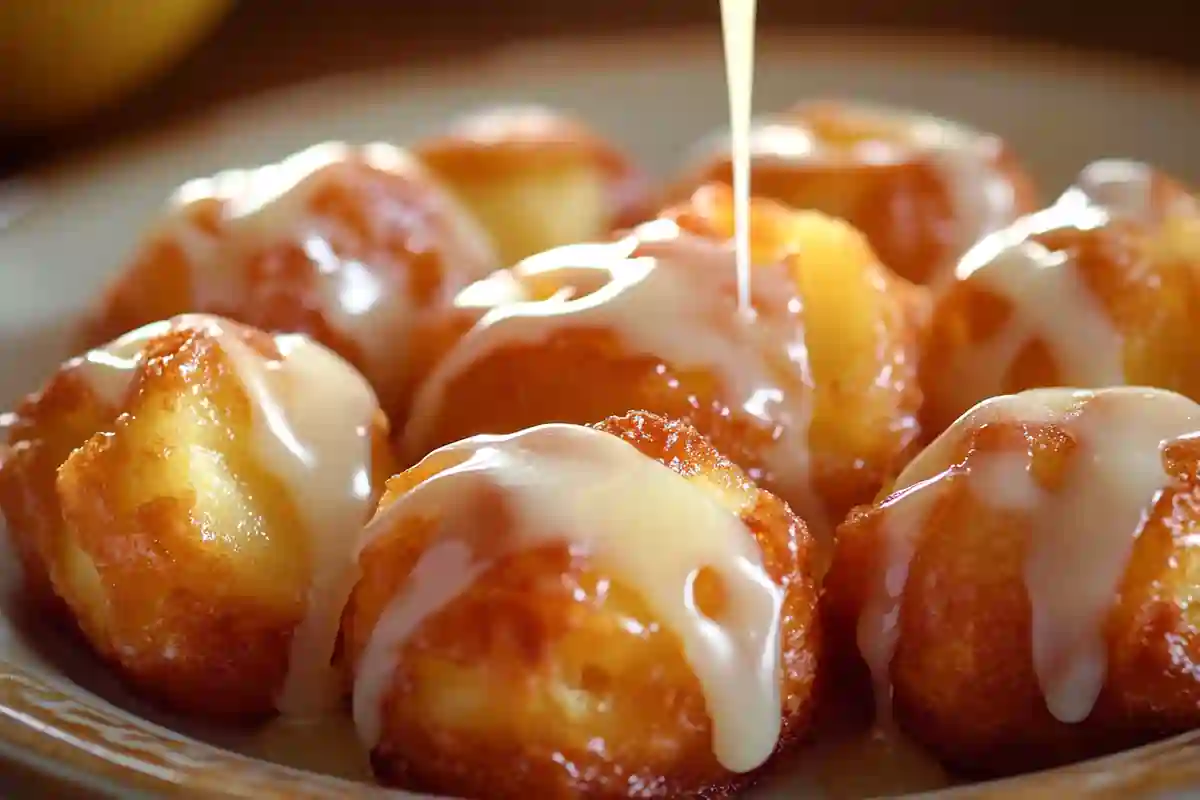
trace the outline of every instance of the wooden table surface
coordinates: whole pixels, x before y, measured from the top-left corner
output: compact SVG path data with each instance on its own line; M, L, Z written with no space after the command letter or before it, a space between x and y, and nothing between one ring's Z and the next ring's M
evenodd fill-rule
M719 16L717 0L436 0L430 3L396 0L242 0L214 33L170 73L123 104L68 130L0 142L0 176L44 163L59 156L196 114L224 100L333 73L385 67L434 63L531 38L570 35L617 35L630 29L712 25L715 37ZM1084 48L1124 52L1200 67L1190 4L1172 0L1142 0L1134 6L1096 3L1086 7L1071 0L973 0L963 4L937 0L844 0L820 4L794 0L760 0L759 17L761 27L862 27L887 30L965 32L1037 39Z

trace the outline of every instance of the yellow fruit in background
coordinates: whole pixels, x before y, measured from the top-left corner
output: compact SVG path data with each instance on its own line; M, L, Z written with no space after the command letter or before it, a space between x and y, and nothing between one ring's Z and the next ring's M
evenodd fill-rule
M231 0L0 0L0 129L27 131L36 127L69 121L122 97L173 65L214 26L231 4Z

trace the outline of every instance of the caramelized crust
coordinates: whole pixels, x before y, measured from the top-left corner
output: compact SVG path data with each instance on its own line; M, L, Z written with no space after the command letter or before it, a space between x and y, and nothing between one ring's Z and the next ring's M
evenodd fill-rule
M72 452L100 430L107 428L118 415L118 409L93 391L79 373L77 364L68 363L53 375L42 390L27 397L10 416L5 430L6 440L0 447L0 508L3 512L9 537L21 563L27 596L38 609L60 613L64 611L50 584L48 565L55 560L64 540L62 515L55 483L58 468Z
M958 256L980 237L1037 207L1033 182L1010 150L994 137L912 112L865 107L841 102L803 103L757 126L752 159L752 191L800 209L814 209L846 220L864 233L884 264L905 278L918 283L939 283L948 277ZM732 167L726 140L706 152L704 158L675 184L671 194L680 198L710 180L732 183ZM989 208L987 181L999 184L1011 199ZM962 139L949 154L940 152L948 140Z
M994 395L1047 386L1097 386L1078 374L1079 364L1067 363L1055 350L1055 324L1032 332L1021 341L1006 342L1025 307L1066 318L1060 338L1082 330L1083 321L1072 318L1080 304L1094 311L1118 341L1117 372L1104 383L1160 387L1200 400L1200 343L1195 321L1200 304L1200 211L1192 198L1170 178L1157 172L1151 176L1148 214L1137 216L1113 213L1098 225L1090 210L1062 202L1021 222L996 242L988 269L1011 269L1002 259L1023 257L1017 251L1031 246L1040 250L1037 260L1072 271L1072 283L1062 297L1024 296L1018 301L991 286L985 270L976 270L955 281L936 302L920 360L920 380L927 399L921 415L927 435L935 436L976 403ZM1098 350L1108 343L1079 341L1076 348ZM1008 343L1016 347L1009 358Z
M463 118L447 132L418 143L414 151L479 219L495 242L503 265L511 265L535 253L563 245L603 238L614 229L646 218L650 213L646 178L625 155L577 119L537 105L486 109Z
M0 502L34 587L48 582L70 610L90 644L139 690L175 709L208 716L254 717L271 713L287 668L292 631L304 615L312 568L306 528L289 490L258 452L251 401L234 364L210 331L182 324L148 340L116 408L94 390L78 361L70 362L20 409L0 475ZM386 420L378 411L372 435L376 487L391 470ZM229 332L266 360L281 357L271 336L227 322Z
M929 293L884 268L859 231L815 213L795 212L779 204L756 199L752 204L751 249L754 263L789 261L802 309L806 358L814 390L809 439L818 466L816 484L838 520L854 505L866 502L912 458L918 438L917 413L923 400L916 378L916 354L929 306ZM725 186L711 185L699 189L686 204L666 208L660 215L701 236L731 242L734 234L732 194Z
M926 474L941 471L918 532L899 604L896 645L890 664L894 717L908 734L964 777L991 777L1048 768L1140 745L1200 725L1200 618L1193 604L1200 567L1200 439L1183 439L1163 449L1163 462L1174 483L1159 494L1137 535L1103 631L1108 671L1092 713L1081 723L1065 723L1049 713L1033 662L1032 605L1027 584L1033 515L1048 513L1045 508L1003 509L1004 501L982 491L970 476L995 458L1020 458L1038 487L1053 497L1089 454L1077 433L1057 422L1035 422L1015 418L955 429ZM823 608L830 642L842 664L839 674L866 696L866 671L855 644L855 632L874 579L887 564L889 526L884 501L858 510L839 528L834 563L827 581Z
M215 314L267 330L305 333L347 359L370 380L390 418L402 424L416 375L413 364L429 361L415 328L435 322L457 290L500 266L486 235L440 184L405 152L380 143L357 148L328 142L295 154L282 162L247 171L231 171L183 185L128 265L115 279L83 333L83 347L95 347L141 325L189 311Z
M782 496L813 526L817 515L839 520L854 504L868 502L911 456L917 438L916 415L922 398L916 380L916 351L927 300L924 290L894 276L878 262L860 234L848 226L814 212L796 212L768 201L756 200L751 213L755 263L787 266L785 287L752 281L753 301L761 317L777 320L785 340L767 342L782 354L773 364L781 390L811 406L807 439L812 483L822 509L787 489L766 456L780 434L744 408L751 398L740 397L715 366L673 364L665 354L635 350L622 331L561 317L546 336L529 335L541 318L562 314L555 296L585 297L606 285L612 275L597 266L576 266L561 257L552 270L530 262L491 280L525 301L519 310L510 304L512 295L496 290L496 307L508 305L508 314L486 317L459 346L479 347L485 354L460 368L445 360L433 379L445 381L440 403L408 430L406 457L410 462L441 445L480 433L511 432L552 420L583 424L633 407L689 421L753 478ZM732 236L731 198L727 187L710 186L698 191L688 203L665 210L661 216L685 231L723 242ZM477 285L461 295L486 296L485 286ZM736 312L732 290L726 298L730 319ZM622 303L622 297L608 297L605 303ZM660 325L681 324L665 316Z
M724 771L713 755L711 725L700 686L683 656L677 635L656 621L633 589L563 544L508 550L516 521L506 495L500 489L461 499L454 523L471 526L476 547L487 548L488 567L452 601L427 618L407 640L383 701L383 734L371 757L378 776L386 783L420 791L484 798L671 797L725 795L754 777ZM808 731L814 703L814 679L820 651L813 538L782 502L753 484L689 425L640 412L606 420L595 427L620 438L687 478L740 516L759 544L767 573L785 592L782 613L782 735L775 753L788 752ZM360 559L363 574L348 606L343 628L350 660L357 665L387 603L404 587L418 558L436 542L445 519L408 516L389 520L389 528L365 547ZM380 512L424 480L454 464L432 457L390 481ZM722 584L696 581L696 602L701 608L720 609Z

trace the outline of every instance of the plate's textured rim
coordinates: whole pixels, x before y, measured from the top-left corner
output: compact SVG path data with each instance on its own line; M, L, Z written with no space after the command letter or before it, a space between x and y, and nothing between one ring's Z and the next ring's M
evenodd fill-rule
M85 693L70 693L54 680L49 680L13 663L0 660L0 749L34 769L45 769L49 763L66 769L54 778L99 791L143 791L155 796L281 800L369 800L418 796L266 762L209 745L130 716ZM1167 797L1200 787L1200 730L1170 740L1052 771L933 792L923 796L945 800L988 800L1014 797L1059 799L1062 795L1101 800L1134 797Z
M392 794L376 787L300 770L244 756L190 738L125 714L87 693L67 691L60 681L46 678L9 661L0 661L0 744L7 754L35 769L44 769L47 763L67 767L60 776L46 776L98 791L141 790L156 796L185 794L190 797L331 800L335 798L380 798Z
M42 675L0 658L0 753L38 771L56 770L47 778L102 792L143 792L151 796L320 800L416 796L263 761L200 742L127 714L85 691L68 689L63 679ZM852 47L865 60L904 61L920 64L952 63L967 58L1009 71L1103 74L1107 78L1154 93L1183 86L1200 93L1200 79L1193 72L1130 57L1115 58L1051 46L976 36L952 37L824 30L811 33L775 33L763 37L758 48L765 59L815 60ZM1132 796L1175 797L1200 787L1200 730L1137 749L1053 771L934 792L924 796L960 800L1022 797L1057 799L1065 794L1097 800ZM553 59L555 69L590 70L609 64L664 60L664 50L677 59L712 54L714 32L706 30L593 40L570 39L504 48L446 68L420 72L420 87L426 89L478 81L481 75L521 72ZM141 150L173 147L225 120L241 118L266 97L316 97L334 90L351 92L364 80L412 86L410 73L386 72L335 77L233 101L200 119L176 124L90 153L63 159L19 176L24 184L85 178L89 169ZM566 45L571 57L559 61Z

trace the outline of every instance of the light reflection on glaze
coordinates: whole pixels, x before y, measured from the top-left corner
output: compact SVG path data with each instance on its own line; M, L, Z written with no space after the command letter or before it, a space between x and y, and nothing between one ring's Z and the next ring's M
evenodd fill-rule
M166 334L177 326L173 320L164 320L141 327L122 336L103 347L94 349L65 363L64 369L73 370L85 380L92 393L102 402L113 408L118 408L133 378L134 372L141 363L146 345L153 339Z
M230 170L183 184L171 199L171 210L154 234L180 244L188 265L194 309L234 309L247 302L246 267L250 260L280 245L294 244L313 265L318 308L331 326L358 346L377 385L401 381L406 374L407 360L395 343L404 341L422 309L413 293L415 262L435 251L448 272L461 271L467 281L482 277L498 265L489 239L474 220L407 151L380 142L357 147L330 141L302 150L278 163L247 170ZM364 176L346 179L367 181L372 171L411 183L412 202L382 193L361 216L362 232L353 222L314 207L314 197L329 181L329 170L359 170ZM214 233L201 228L187 212L198 203L221 202L220 230Z
M989 399L972 409L916 458L898 478L893 494L881 504L884 555L858 624L858 644L873 677L880 714L886 720L891 704L890 662L895 651L902 600L910 566L930 512L944 495L962 484L987 511L1019 512L1029 519L1031 537L1024 571L1031 609L1031 644L1034 670L1049 711L1062 722L1075 723L1087 718L1106 680L1108 648L1103 627L1117 597L1134 543L1161 492L1172 485L1161 455L1167 444L1200 432L1200 406L1178 394L1156 389L1121 387L1098 390L1042 389ZM1033 454L1027 451L975 451L959 464L952 455L971 431L993 424L1060 425L1079 445L1061 485L1052 492L1041 487L1029 472Z
M697 486L615 436L583 426L550 423L507 436L478 436L435 451L427 459L449 465L380 511L366 531L364 542L396 530L404 518L440 519L440 536L415 565L408 585L391 601L377 622L358 667L354 692L354 718L364 744L371 749L380 739L382 705L406 640L424 621L453 600L493 563L495 553L560 541L589 554L599 566L637 591L655 616L679 635L685 656L702 687L713 728L713 753L730 771L747 772L764 763L773 751L781 731L781 660L779 623L784 591L765 573L758 544L739 518ZM479 520L470 518L470 498L484 486L501 489L515 514L507 543L488 542L489 555L482 555L469 539ZM726 587L728 603L720 621L707 618L692 599L692 583L702 569L714 570Z
M812 484L808 436L812 411L812 384L802 327L790 307L797 293L787 263L755 265L755 318L737 313L734 257L727 246L681 232L676 223L661 219L642 225L620 242L563 247L535 256L542 271L591 269L603 276L594 292L578 297L567 290L546 300L510 303L491 308L435 369L416 397L403 443L410 461L420 456L452 380L482 358L513 344L542 342L561 329L595 328L614 331L633 354L647 354L663 360L671 369L711 369L727 393L718 400L753 417L773 438L762 458L768 475L758 475L791 504L819 536L830 530L830 522Z

